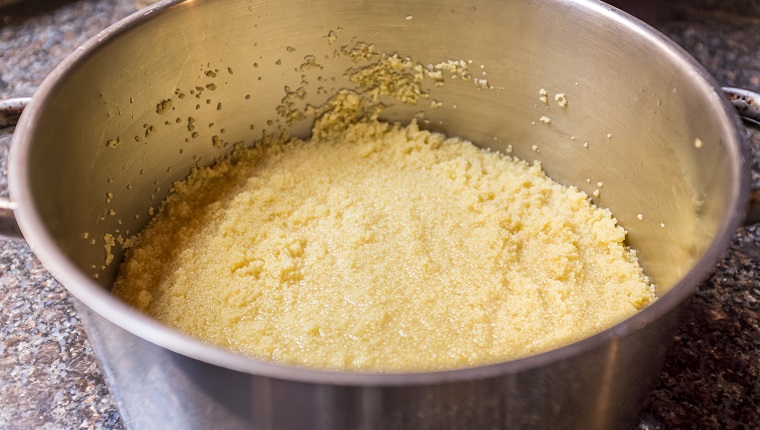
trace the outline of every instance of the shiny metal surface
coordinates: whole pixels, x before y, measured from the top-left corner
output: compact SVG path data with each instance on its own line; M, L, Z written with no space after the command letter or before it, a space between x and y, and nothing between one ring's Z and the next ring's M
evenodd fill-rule
M143 411L128 406L125 416L146 413L138 428L150 428L149 423L185 422L189 428L209 428L212 418L222 428L623 428L630 425L670 342L686 299L710 270L745 214L748 177L738 118L710 76L674 44L644 24L598 1L582 0L457 2L452 0L415 2L179 0L154 5L113 26L78 50L47 78L22 116L14 136L10 165L11 194L21 230L42 262L89 309L122 329L98 355L106 369L120 354L131 367L108 370L116 384L135 384L135 374L151 380L184 381L177 389L147 384L144 394L154 406ZM305 103L320 104L325 92L349 84L342 74L355 64L334 52L359 42L373 43L376 52L398 53L426 64L459 59L469 62L474 75L485 72L494 89L479 89L469 83L449 79L443 87L429 87L431 99L443 101L443 107L392 105L386 113L389 120L409 121L416 112L425 111L423 126L502 151L511 145L515 156L540 160L551 177L591 193L598 181L604 184L597 203L614 211L662 298L633 318L588 339L541 355L490 366L441 372L391 374L330 372L276 365L232 354L179 334L134 311L108 294L117 264L105 265L104 235L139 232L175 180L184 177L193 166L208 164L227 150L213 145L214 137L250 143L264 131L307 134L308 121L289 125L274 112L290 88L306 87ZM568 95L567 109L538 101L540 89ZM302 68L306 55L313 55L322 68ZM537 121L542 114L551 116L550 126Z

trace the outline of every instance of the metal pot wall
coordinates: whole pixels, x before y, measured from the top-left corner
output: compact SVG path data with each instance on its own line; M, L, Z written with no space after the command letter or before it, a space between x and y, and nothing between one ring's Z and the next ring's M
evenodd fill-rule
M98 357L106 373L117 381L144 385L144 390L121 396L119 383L111 388L132 406L121 412L135 428L299 428L322 429L409 428L624 428L631 425L675 331L684 303L712 267L743 218L749 189L742 130L733 108L708 74L672 42L644 24L600 2L587 0L419 1L290 0L274 2L235 0L166 1L116 24L75 52L49 76L22 115L13 139L9 177L16 220L36 255L82 304L90 335L109 334ZM208 164L229 149L220 142L251 142L265 131L306 135L309 121L290 123L275 113L289 92L303 86L305 94L297 106L322 103L331 90L350 85L343 72L356 65L339 52L360 42L373 43L375 51L409 56L423 65L463 59L475 78L487 79L492 88L449 78L443 87L430 86L430 99L412 106L396 102L385 112L388 120L408 121L421 110L426 114L422 126L502 151L510 145L516 157L541 160L551 177L591 193L599 181L605 185L595 202L611 209L625 229L646 271L658 287L659 300L633 317L591 338L533 357L482 367L436 372L396 374L333 372L278 365L236 355L172 331L112 297L109 291L123 252L112 246L113 262L106 258L107 235L128 237L141 229L172 185L194 166ZM538 101L541 88L568 96L568 107ZM541 116L551 117L550 125L538 121ZM430 100L444 102L433 109Z

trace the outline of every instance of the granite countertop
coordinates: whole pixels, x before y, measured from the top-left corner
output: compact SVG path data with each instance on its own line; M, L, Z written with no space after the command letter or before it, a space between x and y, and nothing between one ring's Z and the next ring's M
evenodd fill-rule
M123 428L121 418L102 376L69 294L41 265L24 241L0 239L0 418L1 429ZM700 285L681 326L662 373L646 403L638 427L642 429L697 428L753 428L760 424L760 251L760 227L754 226L739 230L723 260L718 264L713 275ZM32 95L46 75L75 48L104 28L136 10L133 0L27 0L0 11L0 99ZM754 0L734 1L728 6L714 0L669 2L666 7L652 0L613 2L650 23L681 45L709 70L720 84L760 91L760 2ZM10 137L2 134L0 144L0 196L7 196L5 173ZM760 172L760 133L750 132L751 151L755 170ZM760 176L754 173L753 182L760 185Z

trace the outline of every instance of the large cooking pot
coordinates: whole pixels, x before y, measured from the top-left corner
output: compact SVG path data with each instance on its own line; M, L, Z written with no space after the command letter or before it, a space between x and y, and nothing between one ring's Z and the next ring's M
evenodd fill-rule
M410 428L623 428L631 426L669 345L688 297L712 269L744 215L749 193L743 130L731 105L709 75L677 46L648 26L603 3L590 0L367 1L345 0L174 0L141 11L106 30L72 54L44 82L21 117L12 142L9 177L14 216L34 252L59 281L105 324L118 327L108 339L109 355L98 355L105 372L146 387L123 415L135 428L298 428L321 429ZM493 365L458 370L395 374L324 371L280 365L233 354L172 331L109 294L123 250L108 235L125 237L141 230L174 181L183 178L193 166L209 164L230 148L220 142L251 142L265 131L307 135L309 120L290 123L276 113L277 106L291 100L296 109L323 102L330 90L350 85L343 72L356 65L342 52L361 42L374 45L374 52L406 55L423 65L463 59L473 77L489 81L485 86L447 76L444 86L429 85L430 97L414 106L391 100L386 119L408 121L421 110L423 127L468 140L530 160L540 159L551 177L591 193L603 182L597 204L613 209L661 298L637 315L585 340L531 357ZM550 98L564 92L569 103L563 110ZM549 93L549 104L538 101L541 88ZM87 324L92 333L102 326ZM444 102L435 109L430 100Z

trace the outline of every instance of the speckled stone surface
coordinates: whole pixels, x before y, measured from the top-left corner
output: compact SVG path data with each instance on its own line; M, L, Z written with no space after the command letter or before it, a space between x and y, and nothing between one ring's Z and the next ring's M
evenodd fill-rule
M96 363L89 343L67 292L44 268L23 240L0 240L0 429L8 430L45 429L122 429L121 418ZM111 24L135 11L134 3L122 0L72 1L24 0L17 5L0 11L0 99L31 95L53 68L78 46ZM7 196L6 165L10 139L7 134L0 137L0 195Z
M69 429L90 428L119 429L124 426L100 372L69 295L41 265L22 240L0 240L0 429ZM723 260L718 264L712 277L700 286L690 306L654 391L646 400L639 424L639 429L727 429L760 428L760 230L760 225L739 230ZM29 96L53 68L86 39L135 10L132 0L46 1L23 0L19 5L0 11L0 98ZM722 2L710 0L671 3L653 10L660 2L644 0L638 2L620 1L614 2L655 26L686 49L714 75L720 84L760 91L760 2L753 0ZM0 196L6 196L5 169L10 138L0 135ZM750 140L754 167L760 172L760 134L753 132ZM760 185L760 176L754 174L753 181Z

